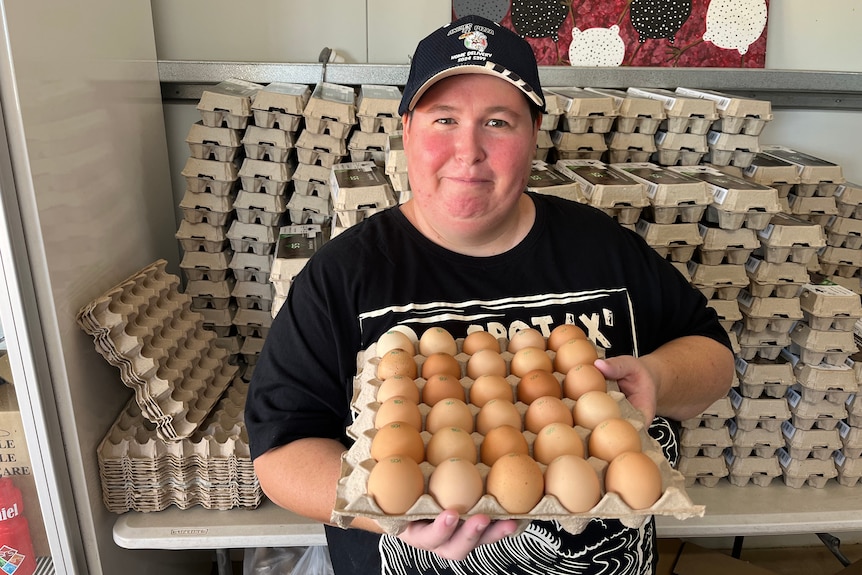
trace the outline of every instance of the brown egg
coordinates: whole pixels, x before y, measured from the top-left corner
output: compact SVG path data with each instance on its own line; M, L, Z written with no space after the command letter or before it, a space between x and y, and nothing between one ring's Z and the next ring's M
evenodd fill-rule
M439 401L448 398L454 398L462 401L466 401L466 392L459 379L450 375L444 374L437 374L429 377L422 389L422 398L424 403L432 407Z
M541 369L536 369L524 374L518 383L517 388L517 400L529 405L539 397L547 396L562 397L562 388L560 383L552 373Z
M647 455L642 452L624 452L610 462L605 473L605 488L608 493L616 493L631 508L637 510L649 508L662 496L662 482L661 473L655 462Z
M525 429L534 433L538 433L542 428L551 423L560 423L572 426L573 422L572 410L558 397L554 396L544 396L538 398L529 404L524 416L524 425Z
M513 387L505 377L497 375L483 375L476 378L469 390L469 399L471 403L481 408L490 400L496 398L505 400L511 403L515 401Z
M378 380L382 381L394 375L403 375L412 379L416 378L418 374L418 370L416 362L412 353L399 349L394 349L385 353L380 359L376 371L376 375Z
M509 453L518 453L529 454L529 446L527 441L520 429L507 425L503 425L492 429L483 437L479 452L481 462L490 467L499 457Z
M533 445L533 456L537 461L546 465L561 455L568 454L575 455L582 458L585 456L585 448L583 439L572 426L559 423L551 423L543 428L538 432Z
M371 470L367 484L367 491L384 513L391 515L400 515L407 512L424 492L425 486L424 477L418 463L408 457L392 456L378 461Z
M619 405L615 399L605 392L597 391L592 391L584 394L576 401L573 410L573 417L575 425L579 425L588 429L592 430L602 422L608 419L621 417L621 411Z
M563 392L565 397L576 400L584 393L588 391L607 391L607 383L603 374L593 364L578 364L567 371L563 383Z
M426 380L432 376L438 374L446 374L458 379L462 376L462 372L460 364L452 355L441 352L437 352L426 357L421 367L421 376Z
M641 437L634 425L621 418L613 417L603 421L590 433L589 444L590 457L595 457L609 461L624 451L641 451Z
M544 336L537 330L533 328L527 328L516 332L510 339L506 350L513 354L522 349L529 347L533 347L544 350L546 349L546 342Z
M421 401L420 390L414 379L401 375L394 375L383 381L377 391L376 396L377 401L381 403L392 397L401 396L417 403Z
M457 345L455 340L451 333L444 329L439 327L433 327L426 330L420 337L418 344L420 354L426 357L434 353L446 353L453 356L457 355Z
M529 455L522 453L509 453L498 459L491 468L486 479L486 491L497 499L498 503L510 514L525 514L531 511L542 498L544 490L544 481L542 471L538 464Z
M391 456L400 455L410 457L420 464L424 459L424 453L425 449L424 442L418 430L411 425L401 422L392 422L378 429L371 441L370 452L371 457L377 461Z
M571 339L564 343L557 349L554 361L554 369L559 372L565 374L576 365L583 364L593 364L596 359L598 359L598 354L594 344L591 341L583 339Z
M455 509L460 514L464 514L474 507L484 493L484 482L475 464L465 459L449 458L439 463L432 472L429 478L429 493L442 509Z
M502 399L491 399L482 406L476 416L476 429L480 434L485 435L492 429L503 425L507 425L518 429L522 429L522 417L516 406L510 401Z
M448 458L458 458L467 460L475 464L478 460L478 449L472 435L459 428L449 428L439 430L432 435L427 444L425 457L428 462L435 466Z
M452 398L446 398L435 403L426 416L425 421L425 430L433 434L439 430L446 427L455 427L460 428L468 433L472 433L474 429L474 420L473 415L468 405L463 400Z
M556 497L567 510L573 513L580 513L589 511L601 500L601 483L598 475L592 466L585 460L578 456L569 454L559 456L550 462L544 474L545 493Z
M489 349L476 351L468 360L466 368L467 377L475 379L483 375L498 375L504 377L507 375L507 366L505 361L500 353Z
M416 353L415 345L409 336L403 332L398 330L390 330L385 333L377 340L376 349L378 357L393 349L401 349L408 352L412 355Z
M547 342L547 348L556 352L562 344L572 339L587 339L586 333L580 328L572 324L563 324L554 328L549 335Z
M486 349L500 353L501 349L499 340L491 333L484 331L475 331L468 334L465 338L462 344L462 351L466 354L471 355L482 349Z
M412 426L418 430L422 430L422 416L417 404L410 400L399 396L390 398L383 402L380 406L375 416L375 428L380 429L390 423L397 422L402 422Z
M552 360L545 350L534 347L526 347L516 352L511 359L510 368L511 374L522 377L529 372L539 369L549 372L553 372L554 368Z

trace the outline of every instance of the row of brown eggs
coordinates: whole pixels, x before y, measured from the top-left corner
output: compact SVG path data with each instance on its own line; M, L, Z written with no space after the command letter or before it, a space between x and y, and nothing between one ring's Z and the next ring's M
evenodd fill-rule
M464 369L473 382L469 389L469 401L478 408L475 418L467 403L467 391L460 381L462 366L454 357L459 350L453 337L443 328L429 328L418 341L418 354L426 356L420 373L426 384L420 389L414 380L420 375L414 356L417 347L400 331L387 332L378 342L379 353L376 428L370 455L376 462L368 479L368 492L386 514L404 514L425 491L425 480L418 464L425 461L435 466L428 479L428 491L442 508L455 508L464 514L486 493L494 496L507 513L528 513L546 493L555 496L570 512L586 512L601 499L601 482L595 469L586 461L586 445L574 425L589 429L589 455L606 461L605 488L620 495L629 506L639 509L651 506L661 496L661 477L657 465L641 451L640 433L622 416L616 400L606 393L605 377L592 364L598 356L596 348L581 329L568 324L556 328L546 340L536 329L521 330L507 342L506 351L512 354L508 370L497 338L486 332L473 332L464 339L461 352L470 356ZM476 465L479 460L490 468L484 482ZM523 429L536 434L531 451ZM423 425L419 402L430 406ZM514 388L506 378L507 372L520 379ZM432 435L426 446L420 434L422 428ZM513 401L527 404L523 417ZM552 372L565 374L562 383ZM572 408L562 398L576 400ZM474 438L474 430L482 436L481 442ZM546 350L555 351L553 360Z

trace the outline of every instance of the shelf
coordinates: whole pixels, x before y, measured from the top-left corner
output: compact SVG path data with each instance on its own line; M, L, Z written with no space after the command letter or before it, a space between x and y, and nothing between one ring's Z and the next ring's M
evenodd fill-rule
M543 66L538 69L543 86L565 86L625 88L630 86L672 88L680 86L718 90L741 96L772 101L773 108L862 110L862 72L799 71L763 69L619 67L615 68L588 68L557 66ZM193 61L158 61L158 68L163 100L198 100L205 88L229 78L236 78L259 83L283 82L314 84L323 81L348 85L372 84L402 85L406 82L409 65L293 63L268 63Z

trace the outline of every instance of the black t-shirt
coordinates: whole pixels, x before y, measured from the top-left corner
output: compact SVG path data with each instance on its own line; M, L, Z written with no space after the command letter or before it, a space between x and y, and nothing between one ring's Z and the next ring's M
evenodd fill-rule
M429 327L444 327L457 339L478 328L505 337L530 326L547 336L556 325L575 323L608 355L646 355L667 341L686 335L704 335L729 346L729 338L703 296L637 235L593 207L549 196L530 194L536 206L536 222L526 238L510 251L491 257L463 256L440 247L421 235L397 208L386 210L348 229L322 247L295 278L287 300L272 325L253 373L245 414L253 457L301 437L327 437L351 444L344 431L353 419L350 406L359 353L396 325L419 336ZM331 553L368 552L367 538L379 543L380 555L385 557L383 571L360 561L357 573L514 573L512 565L523 562L523 552L532 557L550 557L536 570L549 575L566 572L598 573L614 564L613 573L649 573L653 558L651 521L640 530L625 529L617 521L592 521L581 536L573 536L552 523L534 523L522 535L475 551L465 563L442 566L436 557L410 548L391 536L380 538L353 530L327 529ZM563 557L572 555L574 563L564 568Z

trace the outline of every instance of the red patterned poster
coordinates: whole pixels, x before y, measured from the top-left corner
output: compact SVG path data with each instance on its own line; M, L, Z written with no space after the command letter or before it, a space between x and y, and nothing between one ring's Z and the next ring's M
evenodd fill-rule
M660 66L701 67L763 68L765 63L768 0L453 0L453 14L455 18L468 14L481 15L515 31L530 43L540 65L605 66Z

